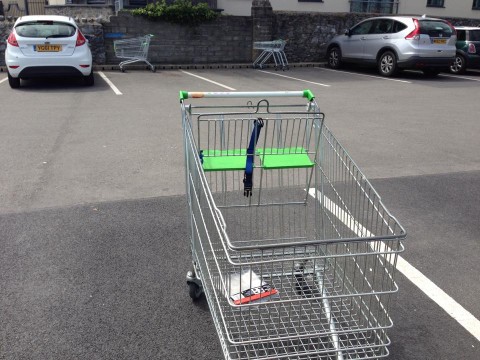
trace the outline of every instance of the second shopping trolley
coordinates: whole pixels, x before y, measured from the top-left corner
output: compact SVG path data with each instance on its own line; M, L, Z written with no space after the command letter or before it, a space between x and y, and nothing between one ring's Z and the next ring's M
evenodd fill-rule
M126 65L138 62L145 62L150 68L152 72L155 72L156 70L155 66L151 64L148 60L148 53L151 39L154 36L150 34L144 36L132 38L117 40L114 41L114 49L116 57L127 60L119 62L120 71L125 72L125 65Z
M389 313L390 298L397 290L395 279L396 262L406 231L387 210L371 185L324 123L324 114L320 111L311 90L279 92L180 92L184 137L189 229L192 254L192 269L186 274L190 295L194 300L205 293L225 358L234 360L251 359L375 359L387 356L390 342L386 331L393 326Z
M255 60L253 64L253 68L263 68L268 60L271 58L273 58L275 65L275 70L280 69L284 70L289 68L287 58L284 49L286 44L286 40L275 40L273 41L266 41L254 42L253 48L259 50L263 50L260 54Z

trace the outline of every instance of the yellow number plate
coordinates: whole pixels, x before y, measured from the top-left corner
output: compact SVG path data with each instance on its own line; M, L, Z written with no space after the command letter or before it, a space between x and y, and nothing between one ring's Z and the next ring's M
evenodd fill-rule
M35 49L37 52L59 52L62 50L62 46L60 45L37 45L36 44Z
M436 44L446 44L447 40L445 39L433 39L433 43Z

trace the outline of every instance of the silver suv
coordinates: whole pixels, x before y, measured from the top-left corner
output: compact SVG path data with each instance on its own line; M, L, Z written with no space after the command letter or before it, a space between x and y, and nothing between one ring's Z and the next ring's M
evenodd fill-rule
M344 63L355 63L375 65L381 75L387 77L395 75L399 69L418 69L423 71L425 75L434 76L443 70L447 71L455 59L456 47L456 32L452 25L445 20L423 17L401 16L386 16L366 19L346 31L344 35L335 36L327 45L327 55L328 65L332 68L337 69Z

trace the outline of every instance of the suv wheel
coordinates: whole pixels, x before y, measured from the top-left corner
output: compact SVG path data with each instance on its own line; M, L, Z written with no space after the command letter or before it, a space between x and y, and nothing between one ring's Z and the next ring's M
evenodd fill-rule
M451 73L458 74L462 74L465 72L466 68L466 63L465 59L462 55L458 54L456 54L455 59L453 63L450 67L450 69Z
M391 51L385 51L380 57L377 64L380 75L387 77L390 77L396 74L397 70L397 62L396 55Z
M333 69L339 69L341 66L341 53L340 48L335 46L331 48L328 52L328 66Z
M11 88L19 88L20 86L20 78L16 78L12 77L8 72L8 78L9 84Z

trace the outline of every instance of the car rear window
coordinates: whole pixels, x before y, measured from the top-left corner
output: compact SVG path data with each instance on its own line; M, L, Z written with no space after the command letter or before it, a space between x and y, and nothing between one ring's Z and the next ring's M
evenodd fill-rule
M53 21L37 21L35 22L28 22L17 25L15 29L17 34L22 37L39 38L51 38L70 37L74 35L77 29L71 24Z
M452 28L446 23L441 21L431 20L423 20L419 21L420 27L420 33L428 35L431 37L448 37L452 36L453 32Z
M470 30L469 33L469 40L472 41L480 41L480 29L478 30Z

